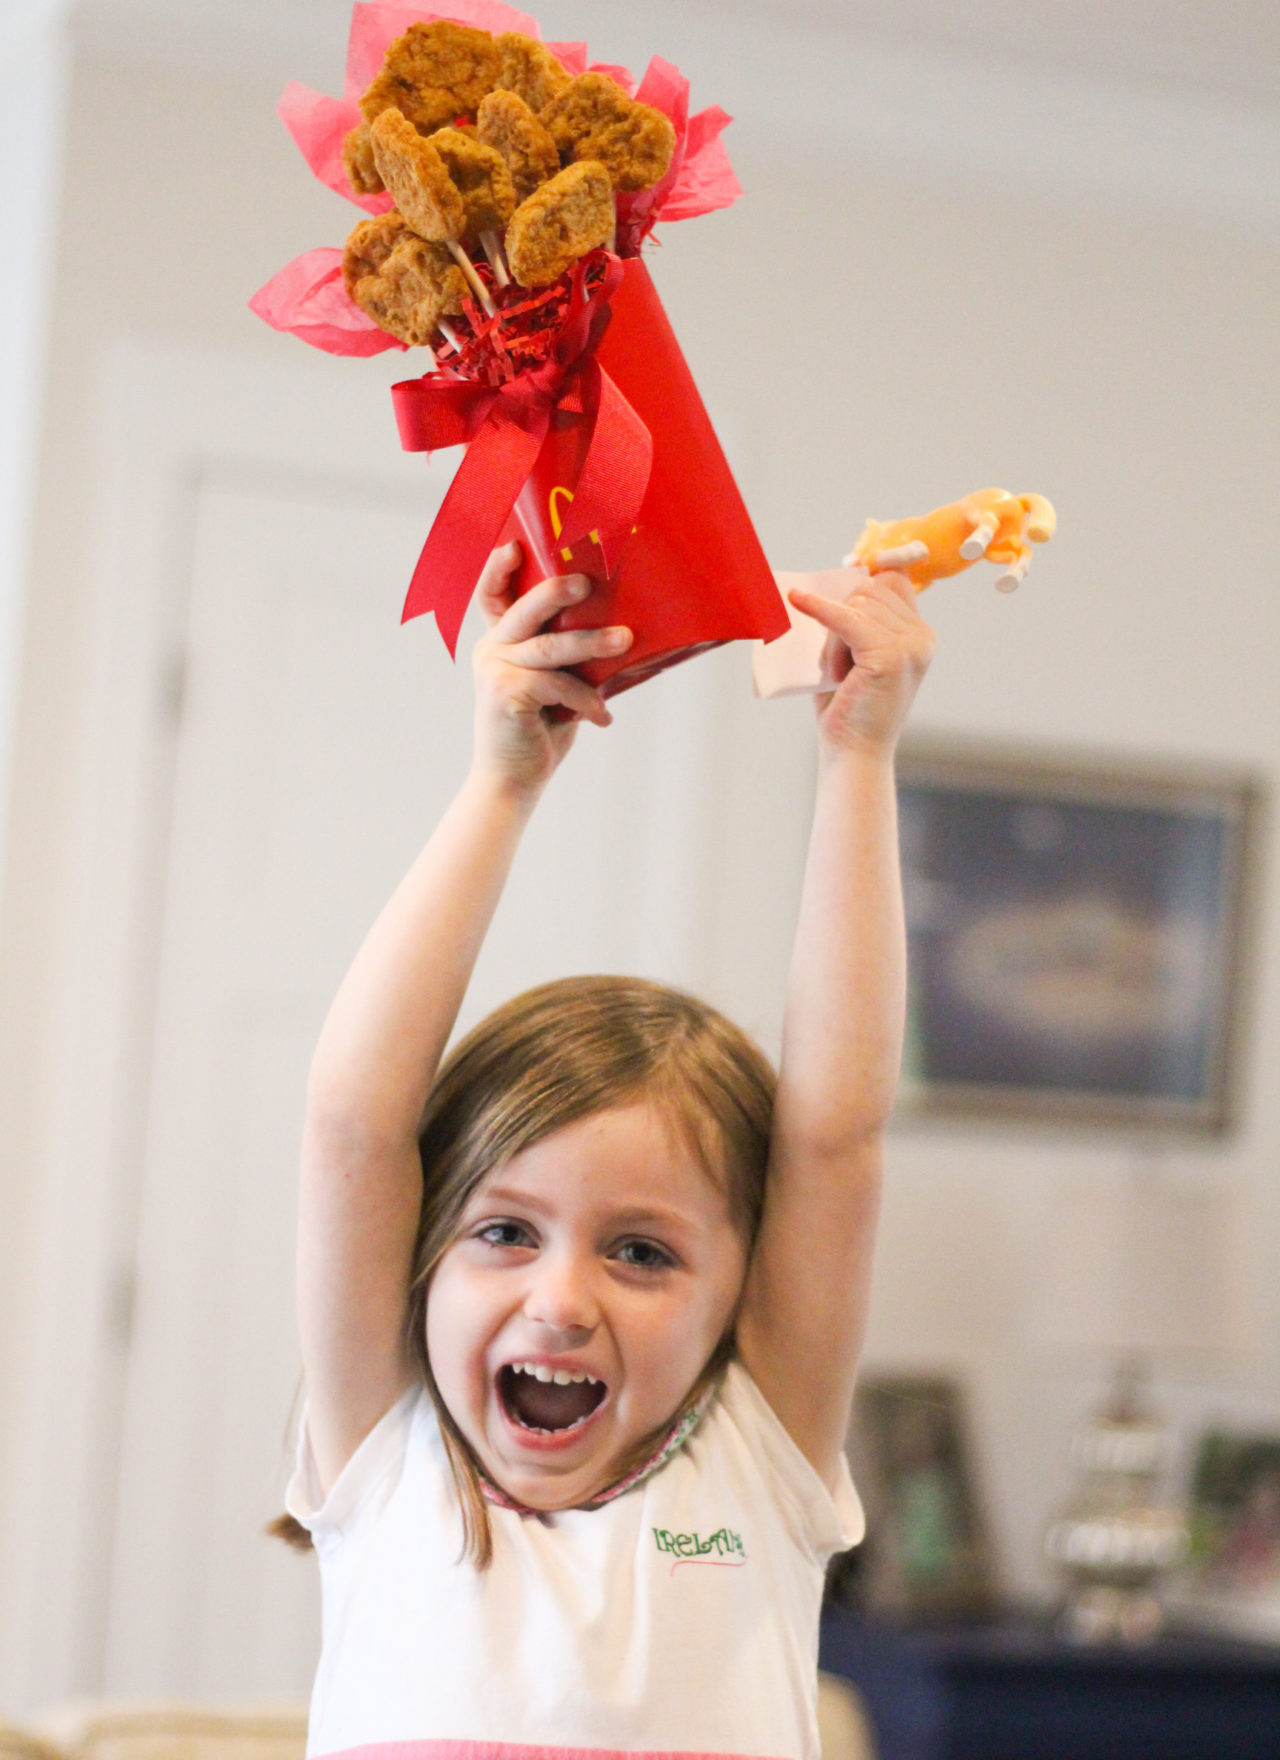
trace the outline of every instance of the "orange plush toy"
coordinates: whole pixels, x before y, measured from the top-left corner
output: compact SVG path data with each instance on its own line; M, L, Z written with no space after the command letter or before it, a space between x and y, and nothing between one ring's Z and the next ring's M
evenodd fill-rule
M869 520L846 564L866 566L870 572L894 567L909 575L919 591L937 579L957 574L981 558L1010 565L996 583L998 590L1013 591L1024 578L1031 561L1031 544L1048 542L1056 528L1056 513L1047 498L1034 494L1016 496L999 488L976 492L921 517L886 523Z
M1031 562L1031 544L1048 542L1057 527L1053 505L1040 494L1014 495L1002 489L985 489L919 517L883 523L871 519L844 564L874 572L895 569L909 576L919 592L936 580L959 573L982 558L1006 566L996 584L999 591L1013 591L1023 580ZM819 624L788 606L792 622L791 632L768 645L757 642L754 657L755 688L760 697L816 692L833 686L821 664L826 632Z

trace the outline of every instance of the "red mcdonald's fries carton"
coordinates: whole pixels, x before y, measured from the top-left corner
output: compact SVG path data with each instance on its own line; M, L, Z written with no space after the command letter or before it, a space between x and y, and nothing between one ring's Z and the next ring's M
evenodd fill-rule
M624 262L609 324L595 352L600 363L653 435L652 468L635 527L613 567L590 533L571 545L563 540L586 450L588 417L557 411L503 536L519 538L525 554L517 585L522 590L551 574L582 572L600 584L589 603L560 614L560 627L624 623L635 632L632 647L622 658L594 660L577 669L608 697L695 653L735 639L772 639L790 628L787 613L711 422L645 265L637 257Z

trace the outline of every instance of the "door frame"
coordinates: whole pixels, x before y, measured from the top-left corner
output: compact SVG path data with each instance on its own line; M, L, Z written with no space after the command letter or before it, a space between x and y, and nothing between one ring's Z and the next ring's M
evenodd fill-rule
M400 354L361 362L358 380L346 363L301 354L279 357L130 338L113 351L95 390L89 527L95 565L89 601L89 673L76 733L79 758L68 842L73 892L62 912L63 954L56 1000L56 1056L45 1110L52 1123L41 1165L32 1169L35 1215L21 1296L23 1347L14 1399L13 1524L0 1606L8 1695L27 1705L102 1690L118 1456L133 1299L133 1268L177 732L182 710L184 654L198 490L209 479L302 486L412 510L423 503L423 536L453 456L427 464L399 452L385 385L406 374ZM431 495L422 494L422 471L436 476Z

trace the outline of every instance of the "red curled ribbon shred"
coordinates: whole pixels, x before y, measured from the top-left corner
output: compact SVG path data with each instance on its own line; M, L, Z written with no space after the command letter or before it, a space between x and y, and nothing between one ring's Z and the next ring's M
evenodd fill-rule
M543 445L555 409L583 417L590 425L589 442L562 539L568 548L591 532L597 537L605 567L611 571L636 524L651 474L653 437L626 397L596 360L595 350L610 316L609 300L622 277L619 259L599 251L580 261L569 275L567 318L550 339L548 358L495 385L445 369L394 385L391 394L404 450L429 452L464 443L468 448L428 536L408 590L401 622L432 610L451 656L479 574L503 529Z

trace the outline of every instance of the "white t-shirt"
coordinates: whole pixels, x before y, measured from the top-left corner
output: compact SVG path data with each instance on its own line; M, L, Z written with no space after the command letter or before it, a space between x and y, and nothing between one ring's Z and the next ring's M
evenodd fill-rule
M817 1760L816 1655L824 1567L831 1554L862 1538L863 1514L844 1462L834 1497L798 1449L741 1365L734 1364L700 1427L662 1469L600 1508L534 1516L490 1506L495 1556L487 1572L459 1559L462 1522L433 1407L424 1389L408 1392L368 1435L322 1502L305 1435L287 1500L290 1512L312 1532L322 1573L324 1648L312 1700L308 1754L396 1760L583 1760L583 1751L768 1757L772 1760Z

